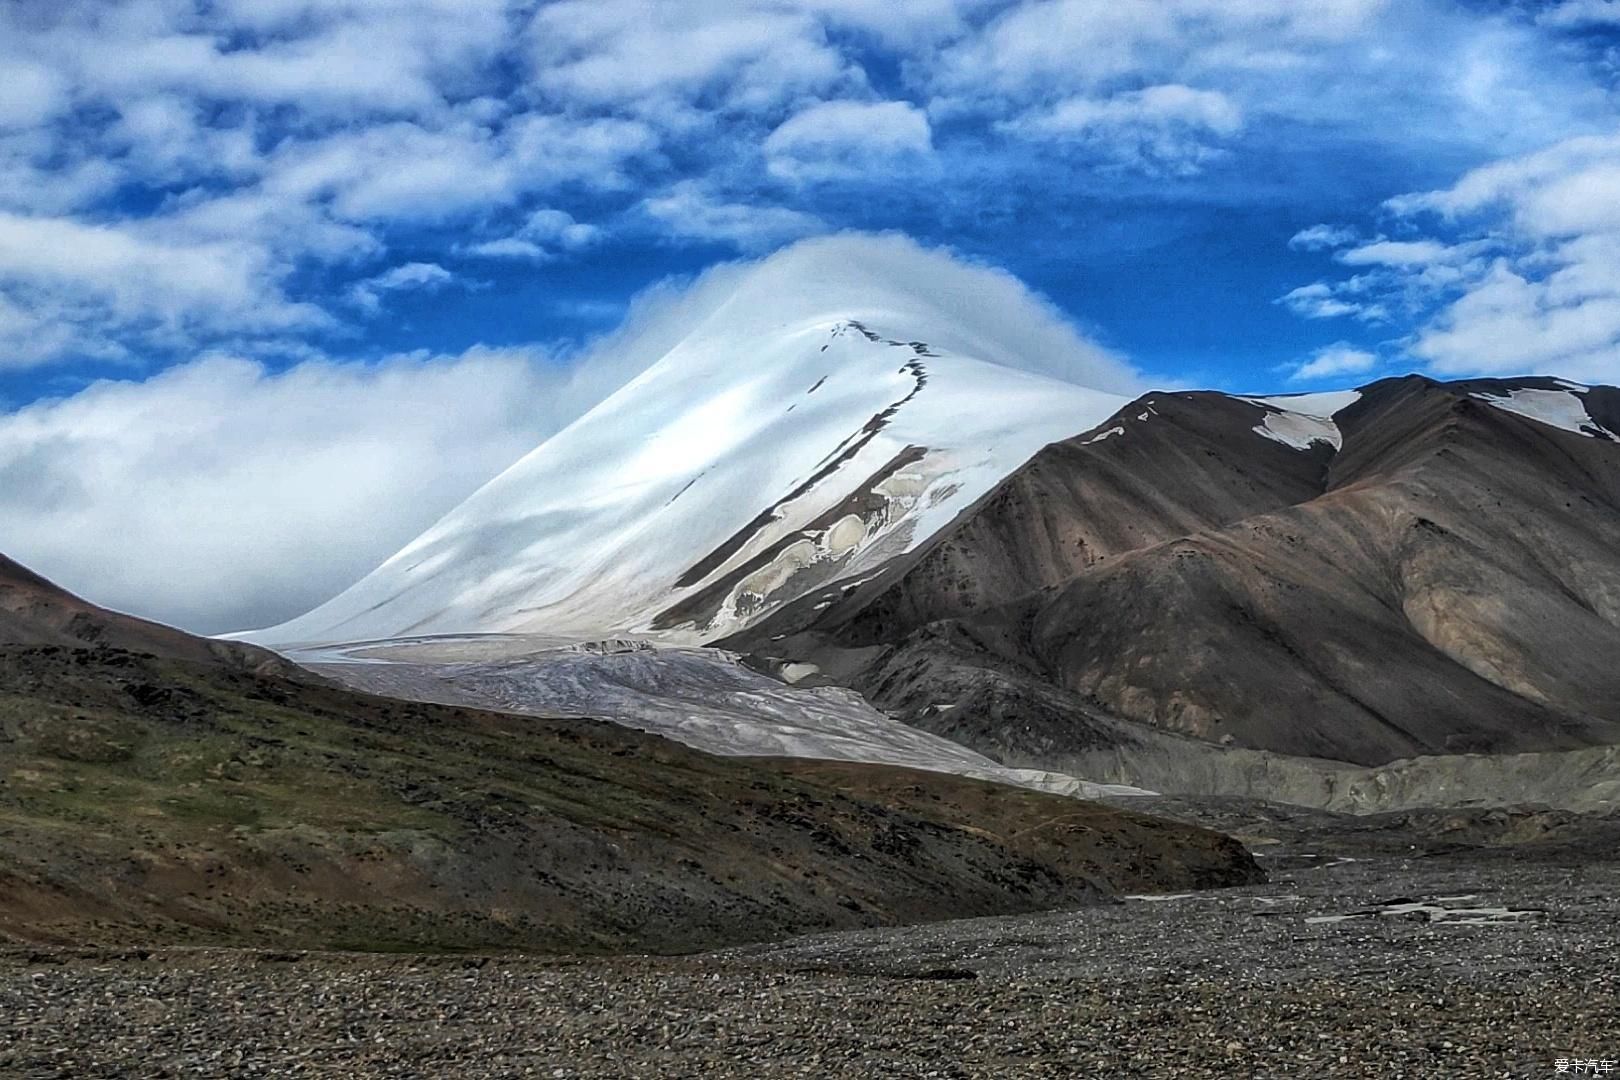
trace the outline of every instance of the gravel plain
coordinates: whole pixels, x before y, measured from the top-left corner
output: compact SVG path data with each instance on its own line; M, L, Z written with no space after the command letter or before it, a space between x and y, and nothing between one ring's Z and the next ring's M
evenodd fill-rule
M542 958L515 956L394 956L206 950L107 951L12 949L0 953L0 1075L8 1077L1116 1077L1555 1077L1555 1062L1620 1059L1620 977L1615 954L1620 864L1566 866L1507 858L1350 859L1276 853L1270 884L1055 913L831 934L680 958Z

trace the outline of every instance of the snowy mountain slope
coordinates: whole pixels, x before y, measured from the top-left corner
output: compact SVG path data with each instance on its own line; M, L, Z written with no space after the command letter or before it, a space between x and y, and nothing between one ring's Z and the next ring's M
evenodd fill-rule
M695 643L739 630L784 602L834 580L857 578L921 543L1043 446L1091 427L1126 399L977 358L996 351L975 331L972 313L941 308L913 289L887 287L875 275L859 289L808 290L785 305L773 291L784 285L767 274L750 280L652 367L503 473L352 588L300 618L243 637L280 645L467 632L532 632L585 639L630 633L670 643Z

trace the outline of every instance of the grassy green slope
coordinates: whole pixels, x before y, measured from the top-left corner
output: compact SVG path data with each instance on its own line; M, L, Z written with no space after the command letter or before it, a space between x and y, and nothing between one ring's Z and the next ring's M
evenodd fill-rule
M1256 879L1259 871L1237 843L1217 834L1105 807L930 773L872 767L817 767L710 757L650 736L591 721L555 721L396 701L229 667L111 650L0 647L0 939L110 943L194 942L373 949L683 950L815 930L1080 905L1119 891L1229 884Z

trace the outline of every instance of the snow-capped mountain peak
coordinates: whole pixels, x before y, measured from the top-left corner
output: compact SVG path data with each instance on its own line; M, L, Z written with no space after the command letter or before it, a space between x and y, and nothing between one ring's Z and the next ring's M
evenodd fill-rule
M951 341L974 343L960 312L933 312L913 294L897 299L873 289L863 303L832 311L776 312L768 327L748 307L748 291L721 307L655 364L488 484L357 584L299 619L246 636L281 645L437 634L517 631L580 639L625 634L678 643L712 640L746 626L777 606L836 580L855 579L921 543L1045 444L1085 431L1125 403L1123 398L953 351L930 340L929 325L939 324Z

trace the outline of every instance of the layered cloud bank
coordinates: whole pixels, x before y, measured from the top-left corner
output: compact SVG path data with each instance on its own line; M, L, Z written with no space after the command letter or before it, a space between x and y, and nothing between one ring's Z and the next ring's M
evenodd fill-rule
M375 549L403 542L432 517L528 449L554 419L547 402L557 378L529 351L475 349L457 356L396 357L370 367L311 361L275 374L255 360L216 356L181 365L146 381L100 382L67 399L39 402L0 418L0 513L7 552L100 603L206 633L233 628L247 612L293 608L325 598L334 585L368 569Z

